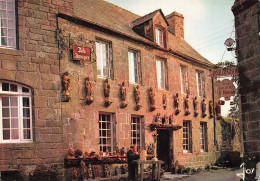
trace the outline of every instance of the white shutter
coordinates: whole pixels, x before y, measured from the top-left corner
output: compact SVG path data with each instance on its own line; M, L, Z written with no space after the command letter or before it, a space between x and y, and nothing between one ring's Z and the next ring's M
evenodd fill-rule
M161 88L162 88L161 84L162 86L162 62L160 60L156 60L156 64L157 74L157 79L158 87Z

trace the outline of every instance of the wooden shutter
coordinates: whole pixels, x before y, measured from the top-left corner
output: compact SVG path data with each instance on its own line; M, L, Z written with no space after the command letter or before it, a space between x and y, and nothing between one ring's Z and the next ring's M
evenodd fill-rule
M141 61L140 52L138 52L137 55L137 61L138 75L138 82L136 83L142 84L142 76Z
M165 72L164 71L165 77L165 89L169 89L168 84L169 86L168 81L168 69L167 62L165 59L164 63L165 67L164 66Z
M114 76L113 75L113 54L112 49L112 45L110 42L109 47L109 76L112 80Z
M201 78L201 87L202 95L204 98L205 94L205 73L203 72L200 74L202 75Z

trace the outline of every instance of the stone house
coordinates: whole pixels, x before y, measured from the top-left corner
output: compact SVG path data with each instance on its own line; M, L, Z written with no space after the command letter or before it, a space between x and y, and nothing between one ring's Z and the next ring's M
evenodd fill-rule
M154 153L160 159L166 161L166 165L177 160L186 167L203 167L207 164L211 164L216 160L217 124L215 117L211 115L209 102L214 101L212 90L212 80L209 75L213 65L192 48L184 39L183 15L175 12L165 16L160 9L142 17L102 0L15 0L0 0L0 7L1 14L0 21L1 40L0 45L0 60L1 64L0 75L0 146L0 170L2 174L18 171L26 176L34 174L37 169L41 168L52 169L54 165L60 178L64 175L64 159L69 148L79 149L85 152L115 151L116 147L121 148L127 148L133 143L140 149L154 145ZM84 53L77 60L75 53ZM140 91L134 91L138 85ZM176 98L177 92L179 96L178 102Z
M260 76L259 72L260 68L260 63L259 59L260 53L259 47L260 47L259 39L260 23L260 7L259 1L255 0L236 0L232 8L233 13L235 17L236 41L236 49L238 65L239 69L240 89L239 88L241 107L240 106L241 133L241 137L243 148L244 153L254 153L258 158L258 163L260 156L260 110L260 93L260 88L259 84Z

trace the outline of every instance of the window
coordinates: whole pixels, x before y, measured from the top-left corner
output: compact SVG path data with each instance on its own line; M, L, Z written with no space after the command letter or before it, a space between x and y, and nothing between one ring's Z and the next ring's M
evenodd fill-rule
M16 30L15 11L15 0L0 0L0 47L15 48L16 48Z
M187 67L185 66L180 66L180 71L181 85L181 91L182 93L186 93L187 94L189 89L188 86L188 82Z
M202 152L206 152L207 150L207 123L205 122L201 122L200 125L200 142L201 150Z
M115 126L114 115L112 114L106 113L103 113L99 114L99 128L100 146L100 151L103 151L104 155L107 149L109 152L113 152L114 149L115 151L115 143L116 145L115 138L116 138L115 133Z
M9 143L28 142L32 142L32 117L31 90L29 87L25 86L19 84L6 81L0 81L0 121L1 119L0 128L0 143Z
M160 47L164 47L164 42L163 35L164 37L163 33L163 30L158 28L156 28L155 31L156 38L156 42Z
M136 145L137 149L141 149L143 145L142 144L144 137L142 121L142 117L140 116L131 116L131 145Z
M167 75L166 70L167 72L166 67L166 62L165 60L157 59L156 62L157 78L158 88L162 89L166 89L166 81L167 83L166 79Z
M192 137L191 122L189 121L184 121L183 124L183 151L186 152L190 152L192 151L191 146L192 148Z
M204 73L202 72L197 71L196 75L197 83L197 88L198 96L200 97L205 96L205 80Z
M97 67L97 75L101 77L110 78L111 78L112 64L112 52L111 44L107 42L101 41L98 40L96 43L96 49Z
M129 82L138 84L141 83L141 69L139 53L135 51L129 50L128 54L129 66Z

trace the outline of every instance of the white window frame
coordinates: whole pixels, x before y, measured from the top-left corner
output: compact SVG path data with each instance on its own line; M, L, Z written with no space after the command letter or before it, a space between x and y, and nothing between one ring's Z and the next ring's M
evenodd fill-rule
M105 78L111 78L112 61L111 56L111 43L105 41L99 40L97 40L96 43L96 55L97 69L97 73L98 77Z
M140 53L136 51L132 50L129 50L128 53L129 72L129 82L135 84L140 84L141 82L141 75L140 58Z
M114 138L113 135L114 137L113 131L116 131L114 130L113 129L113 114L111 113L105 113L101 112L103 113L99 113L99 137L100 141L99 143L100 151L103 151L103 155L106 156L106 151L108 146L109 147L112 149L108 151L112 153L114 150L114 145L115 143L113 142ZM102 127L102 123L104 123L106 124L106 128L104 128ZM106 131L106 135L104 136L102 135L102 131ZM107 128L107 123L109 122L110 124L110 129ZM107 136L107 131L110 131L110 137ZM106 143L104 145L103 140L104 139L106 139ZM106 120L102 120L102 118L104 115ZM110 117L110 118L108 121L107 119L109 115ZM108 144L108 140L110 139L110 144ZM103 149L106 148L105 150Z
M6 81L0 80L0 143L29 143L33 142L33 138L32 111L32 95L31 88L27 86L9 81ZM9 140L4 140L3 137L3 130L4 130L3 126L3 122L2 107L3 109L2 102L2 98L4 97L17 97L18 103L18 123L19 135L19 139L13 139L12 140L11 135ZM26 117L26 119L30 120L30 128L24 128L23 121L23 108L24 108L22 104L23 104L23 98L29 98L29 107L25 107L25 108L29 108L30 114L30 118ZM11 84L18 86L17 87L17 91L3 91L2 87L2 83L9 83L9 89ZM23 138L24 132L25 129L29 129L30 131L30 139L25 139ZM23 87L29 90L29 92L23 92L22 89ZM9 114L9 118L11 118L10 116ZM10 106L11 105L7 106L10 107ZM10 128L11 130L11 125Z
M192 151L192 128L191 121L183 121L183 152L186 153L191 153Z
M131 115L131 145L136 145L137 150L142 148L142 123L141 125L142 118L141 116ZM139 138L138 135L138 131L139 133ZM133 135L135 134L136 136ZM135 122L134 120L135 118ZM138 128L139 126L139 130ZM134 142L135 140L135 144Z
M160 47L164 47L164 31L161 29L157 27L155 28L156 42Z
M188 75L187 66L185 66L181 65L180 67L180 71L181 87L181 93L183 93L187 94L188 92L189 87L188 84Z
M205 93L205 85L204 76L204 72L198 71L196 71L197 88L198 97L203 97Z
M0 15L0 48L5 48L16 49L16 21L15 0L1 0L0 3L0 14L2 14L2 17ZM2 38L6 38L6 45L3 45ZM5 28L6 35L2 36L2 32L3 32ZM12 41L12 46L10 43L11 39ZM2 25L3 23L3 27ZM2 10L2 13L1 12Z
M157 80L157 84L159 89L166 89L166 68L167 70L166 64L166 60L160 59L161 58L156 58L156 64Z
M208 147L207 144L208 146L207 139L207 123L205 122L200 122L200 151L202 152L206 152L208 151Z

